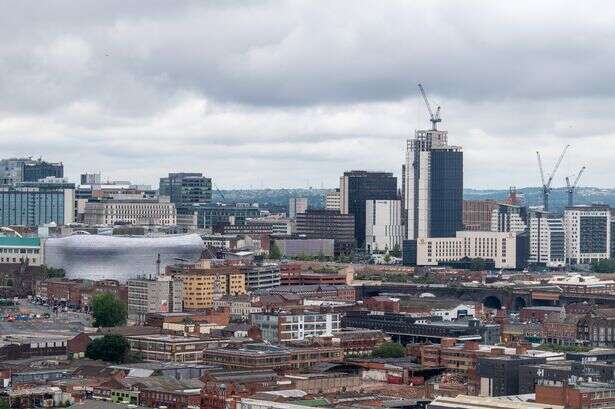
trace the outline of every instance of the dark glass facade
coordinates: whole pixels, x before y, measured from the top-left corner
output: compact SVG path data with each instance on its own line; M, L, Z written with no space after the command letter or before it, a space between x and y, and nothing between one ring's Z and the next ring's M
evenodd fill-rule
M23 164L23 182L35 182L41 179L49 177L63 178L64 176L62 163L51 163L43 161L38 160L31 162L27 162Z
M391 174L393 173L381 172L353 171L344 173L344 177L347 177L348 187L348 213L354 215L355 223L355 239L358 248L363 248L365 241L366 205L366 200L393 200L397 199L397 178Z
M307 238L328 239L334 239L334 251L335 255L345 254L346 255L351 254L354 250L355 218L351 215L342 214L338 211L334 210L323 210L309 209L304 213L297 214L296 221L297 234L303 235Z
M580 216L580 253L603 253L607 252L607 229L609 228L606 216Z
M463 230L463 152L456 150L431 150L430 190L429 194L430 210L429 216L430 222L430 237L454 237L457 231Z
M223 232L224 226L233 224L238 225L244 225L247 218L255 218L259 216L260 212L259 208L251 206L238 206L210 204L185 204L177 207L178 221L185 220L196 215L196 228L204 228L213 229L214 231Z
M404 240L402 247L402 264L405 266L416 266L417 262L417 240Z

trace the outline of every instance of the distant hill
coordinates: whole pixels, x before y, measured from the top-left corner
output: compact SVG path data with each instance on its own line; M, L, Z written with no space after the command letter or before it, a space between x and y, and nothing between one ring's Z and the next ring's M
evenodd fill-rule
M231 203L243 202L252 203L258 203L261 208L277 211L286 211L289 197L307 197L309 206L313 208L324 208L324 195L334 189L236 189L220 191L224 198L216 191L212 192L214 202ZM615 189L608 189L589 187L580 187L575 194L575 204L608 204L615 208ZM508 189L464 189L464 200L479 200L484 199L505 200L508 195ZM537 206L542 204L541 189L536 187L521 188L517 191L527 205ZM557 188L552 190L550 198L551 207L553 211L560 211L567 205L567 194L565 188Z
M589 187L579 187L575 193L575 204L608 204L615 208L615 189L608 189ZM468 189L464 189L464 199L469 200L475 200L488 199L503 200L507 198L508 194L508 189L496 190ZM522 197L525 204L532 206L537 206L542 204L542 188L530 187L528 188L522 188L517 190L518 194ZM567 193L565 188L556 188L552 190L550 197L550 206L552 211L561 211L567 204Z

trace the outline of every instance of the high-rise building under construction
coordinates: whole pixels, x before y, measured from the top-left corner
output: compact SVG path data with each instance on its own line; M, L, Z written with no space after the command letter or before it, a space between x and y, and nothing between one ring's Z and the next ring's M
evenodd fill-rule
M405 198L404 202L407 213L407 236L409 240L425 237L454 237L456 232L463 229L462 215L463 211L463 153L461 147L449 145L447 132L435 129L434 123L434 129L416 131L415 138L407 140L406 160L405 169L406 173Z

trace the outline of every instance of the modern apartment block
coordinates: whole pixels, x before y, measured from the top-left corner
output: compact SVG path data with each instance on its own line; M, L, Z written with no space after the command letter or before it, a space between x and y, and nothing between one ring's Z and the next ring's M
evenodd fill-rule
M355 247L355 219L352 215L346 214L342 214L338 211L332 210L309 209L303 213L297 215L296 224L296 228L297 234L309 239L334 239L334 251L335 255L346 254L351 254Z
M364 248L365 240L366 200L394 200L398 199L397 186L397 178L392 173L382 172L355 171L344 172L340 180L340 208L341 214L350 214L354 216L355 222L355 239L358 248Z
M527 208L522 206L503 203L498 203L496 207L492 210L490 231L505 232L513 232L518 233L525 232L528 228L528 215Z
M392 250L397 247L401 249L405 231L401 218L402 213L401 204L401 200L368 200L366 203L366 233L365 248L367 252Z
M325 198L325 209L330 210L340 210L340 189L338 188L334 190L336 191L328 192L326 193Z
M499 205L495 200L463 200L463 206L462 221L464 230L475 231L490 231L492 224L492 212Z
M308 199L306 198L290 197L288 205L288 217L291 219L295 219L299 213L300 214L304 213L308 208Z
M75 185L70 183L46 181L48 182L22 182L12 186L0 187L0 225L4 226L19 225L35 227L54 222L58 225L65 225L74 222L75 212Z
M225 295L238 295L246 293L245 277L245 273L234 267L213 267L209 269L187 269L177 273L176 277L178 277L182 280L184 288L184 306L185 310L197 310L214 307L214 299L219 298Z
M128 313L131 318L136 320L143 321L148 313L169 312L182 312L183 308L184 287L181 279L166 275L155 278L145 278L131 279L127 281L128 291Z
M84 223L90 225L113 225L117 223L128 223L136 225L147 225L170 226L176 225L177 219L176 209L173 203L151 199L140 199L136 200L114 200L88 201L85 205L83 215Z
M540 211L533 211L530 216L529 227L530 236L529 241L529 257L528 262L536 264L542 264L548 267L560 267L565 265L566 258L565 233L564 223L562 218L556 214Z
M454 237L457 231L463 230L463 154L461 147L449 145L447 131L431 130L417 130L414 139L407 140L406 161L405 205L407 212L407 227L409 240L428 237Z
M589 206L582 206L566 207L564 214L564 223L566 234L566 260L568 264L588 264L600 260L612 257L611 250L611 208L607 205L593 205Z
M301 341L307 338L326 336L332 336L340 331L340 315L337 313L324 313L309 311L292 312L288 311L281 311L277 312L267 312L255 313L251 315L251 322L260 329L263 339L272 342L280 342Z
M167 177L160 178L159 191L159 195L169 197L171 202L177 205L193 203L210 203L212 199L212 183L211 178L204 177L202 173L169 173Z
M458 231L455 237L431 238L420 238L416 240L409 240L404 242L404 253L413 255L405 255L403 264L422 266L434 266L440 264L459 261L466 258L480 258L486 260L493 260L496 269L516 269L525 267L525 252L520 250L526 248L523 244L524 237L515 233L470 231Z

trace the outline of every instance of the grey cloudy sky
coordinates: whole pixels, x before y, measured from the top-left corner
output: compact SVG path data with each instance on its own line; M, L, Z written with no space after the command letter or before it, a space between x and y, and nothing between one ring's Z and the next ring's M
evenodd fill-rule
M443 128L448 129L450 142L464 146L466 187L537 186L536 149L542 150L546 167L551 168L565 143L572 146L554 185L562 185L564 176L587 164L583 185L612 187L615 170L615 4L610 2L572 1L462 1L228 1L82 0L76 1L0 0L0 140L2 156L29 155L64 161L67 175L75 179L81 171L100 171L112 178L152 183L169 171L204 171L220 188L272 186L300 187L307 185L333 187L343 171L353 169L386 170L399 174L407 136L430 124L415 84L424 83L434 104L442 105Z

